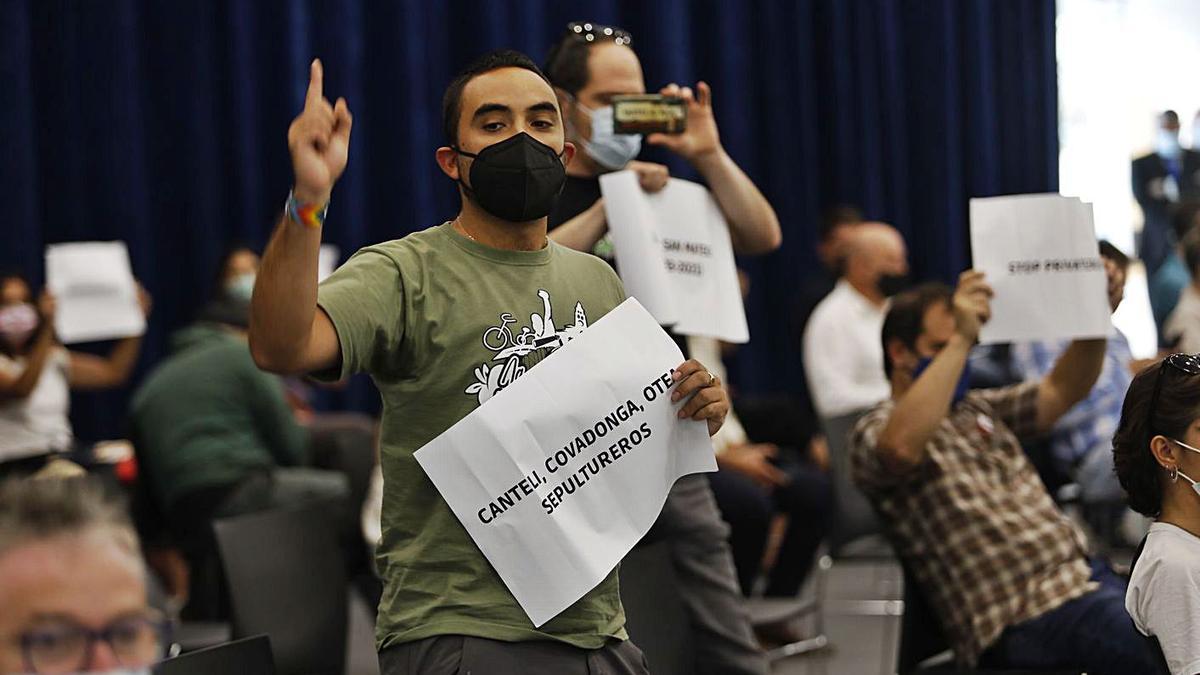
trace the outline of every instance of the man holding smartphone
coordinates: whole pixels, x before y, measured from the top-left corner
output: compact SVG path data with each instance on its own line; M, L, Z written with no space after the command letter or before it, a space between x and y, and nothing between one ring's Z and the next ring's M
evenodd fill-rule
M623 29L575 21L551 50L544 69L558 96L568 139L582 149L568 161L566 185L548 219L549 237L567 247L611 258L611 247L604 241L607 225L598 179L601 174L624 169L636 170L642 188L653 193L665 187L669 178L667 166L637 161L643 136L615 133L613 101L616 97L646 93L641 64L631 47L632 37ZM730 528L723 520L706 476L692 475L677 480L647 540L667 540L684 600L697 635L698 667L702 673L768 673L768 666L748 621L728 541ZM780 247L780 225L772 206L723 149L712 110L711 88L701 81L694 90L671 83L660 91L661 95L680 99L687 114L682 133L651 133L643 137L646 143L665 147L688 160L704 178L729 224L733 248L740 254L763 254Z
M631 46L632 37L622 29L591 23L573 22L550 52L544 70L556 89L570 140L582 148L567 165L568 180L549 221L550 237L575 250L591 251L608 231L597 176L626 168L637 171L642 188L653 193L666 186L669 175L667 166L635 160L642 146L643 136L614 133L613 97L647 93L641 65ZM691 163L709 187L728 222L734 250L741 255L765 254L779 248L782 239L778 219L769 202L723 148L713 114L711 87L700 81L695 90L672 83L660 89L660 95L681 99L687 114L682 133L652 133L643 137L646 144L664 147Z

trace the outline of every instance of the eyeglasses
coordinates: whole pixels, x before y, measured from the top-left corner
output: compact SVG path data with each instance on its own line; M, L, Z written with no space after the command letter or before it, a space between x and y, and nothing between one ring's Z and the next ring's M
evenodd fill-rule
M1146 426L1148 438L1153 437L1152 423L1154 414L1161 391L1164 379L1164 373L1170 366L1170 370L1193 376L1200 375L1200 354L1191 355L1180 353L1173 353L1164 358L1157 373L1153 392L1147 412Z
M19 639L27 670L38 675L53 675L78 672L91 669L96 643L103 641L111 650L119 664L124 667L145 667L158 662L166 656L166 649L170 642L171 624L155 612L120 619L99 630L93 630L69 621L60 621L35 628L21 635Z
M567 27L567 31L590 43L600 40L612 40L615 44L629 46L632 42L632 37L630 33L620 28L602 25L589 22L570 22Z

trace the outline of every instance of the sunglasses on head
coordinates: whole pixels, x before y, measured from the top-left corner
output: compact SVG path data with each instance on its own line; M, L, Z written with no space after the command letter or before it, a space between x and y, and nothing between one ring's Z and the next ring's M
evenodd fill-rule
M1200 354L1193 354L1173 353L1164 358L1155 377L1155 385L1147 412L1146 426L1149 437L1153 437L1152 424L1154 415L1165 377L1164 373L1169 370L1173 372L1178 372L1190 376L1200 375Z
M603 40L612 40L615 44L629 46L632 42L632 37L630 33L620 28L602 25L590 22L570 22L567 27L568 33L573 34L590 43Z

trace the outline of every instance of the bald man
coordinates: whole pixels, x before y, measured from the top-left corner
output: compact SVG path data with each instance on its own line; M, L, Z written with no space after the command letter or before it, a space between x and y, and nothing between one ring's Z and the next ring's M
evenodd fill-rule
M863 410L888 397L890 388L883 371L883 356L880 338L888 298L905 287L909 270L904 240L896 229L884 223L870 222L857 227L848 236L844 272L832 291L815 308L804 332L803 345L804 366L814 406L821 417L827 419Z

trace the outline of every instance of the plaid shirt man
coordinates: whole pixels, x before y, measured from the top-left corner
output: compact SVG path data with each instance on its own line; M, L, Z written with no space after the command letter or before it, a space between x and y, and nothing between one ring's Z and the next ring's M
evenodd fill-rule
M901 476L884 468L876 443L895 405L893 400L883 401L859 420L852 435L850 449L853 479L875 504L896 547L942 622L958 662L971 667L1007 627L1033 619L1097 588L1085 557L1085 537L1058 509L1020 447L1018 437L1029 438L1036 433L1037 382L1031 382L1000 389L974 390L952 408L926 446L926 456L920 464Z

